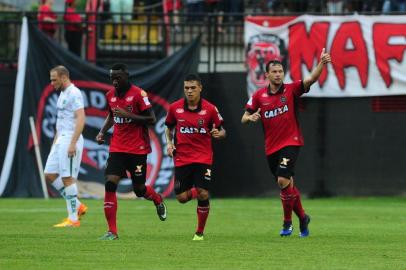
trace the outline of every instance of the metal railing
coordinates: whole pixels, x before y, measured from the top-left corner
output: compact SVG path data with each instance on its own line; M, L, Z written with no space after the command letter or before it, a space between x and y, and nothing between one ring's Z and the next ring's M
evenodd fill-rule
M202 35L201 57L200 62L207 72L215 72L220 65L228 65L243 64L244 60L243 27L243 14L194 14L193 16L185 14L173 14L165 15L161 13L133 13L123 14L101 13L81 13L83 20L83 37L81 57L85 59L100 65L108 64L113 61L121 60L134 64L143 65L165 57L187 44L199 35ZM0 63L17 63L17 58L22 17L26 15L30 23L38 24L37 13L7 12L0 12ZM67 47L64 35L66 22L62 20L64 13L57 13L58 17L57 23L57 30L53 38L63 46ZM117 23L112 20L113 15L123 16L129 15L133 18L129 21ZM122 34L125 29L125 38L122 38Z

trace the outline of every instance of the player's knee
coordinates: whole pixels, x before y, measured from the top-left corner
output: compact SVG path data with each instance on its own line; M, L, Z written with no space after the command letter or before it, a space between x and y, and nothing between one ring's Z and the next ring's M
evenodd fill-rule
M106 181L105 184L105 191L108 192L116 192L117 188L117 184L113 182L109 181Z
M45 174L45 178L47 182L52 183L54 180L50 174Z
M51 183L55 181L56 180L58 175L52 174L45 174L45 178L47 182Z
M177 193L176 198L178 201L179 202L183 204L188 202L189 200L188 195L187 197L187 192L182 192L184 193L178 194Z
M209 206L210 202L209 204L209 199L201 200L199 198L198 202L198 206L201 207L205 207Z
M146 186L143 184L134 184L133 182L133 190L136 196L139 197L144 197L146 190Z
M63 177L62 180L65 187L69 186L73 184L74 184L74 178L72 177Z
M121 177L120 176L110 175L106 175L105 180L106 184L107 182L111 182L117 185L118 185L119 182Z
M291 181L289 178L284 178L286 177L279 176L277 180L279 188L282 189L283 189L289 186Z
M200 200L208 200L209 196L209 194L208 190L204 189L198 188L198 194L197 199Z

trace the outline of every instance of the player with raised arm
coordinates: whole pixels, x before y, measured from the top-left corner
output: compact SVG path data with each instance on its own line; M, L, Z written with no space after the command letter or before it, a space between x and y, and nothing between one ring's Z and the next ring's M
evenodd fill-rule
M303 137L299 125L297 117L297 100L303 94L308 92L312 84L317 81L325 65L331 61L330 55L323 49L321 54L319 63L306 79L284 84L284 68L281 62L277 60L272 60L267 63L266 68L266 76L269 81L269 85L256 91L248 101L246 105L246 110L242 117L241 122L244 124L261 121L263 126L265 141L265 150L269 167L277 182L280 189L280 197L282 204L284 216L283 225L279 235L284 236L290 236L293 230L292 221L292 210L298 216L300 223L300 237L307 237L309 233L308 225L310 221L310 216L305 213L301 203L300 193L293 180L295 164L298 156L300 147L304 145Z

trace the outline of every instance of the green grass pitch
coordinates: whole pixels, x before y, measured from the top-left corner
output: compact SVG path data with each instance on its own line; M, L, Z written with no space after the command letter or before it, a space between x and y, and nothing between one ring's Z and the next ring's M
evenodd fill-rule
M156 215L155 208L151 202L143 200L119 200L118 215L120 241L101 241L96 239L105 233L106 227L103 211L103 200L83 200L89 207L89 213L83 217L81 228L55 228L51 226L66 216L65 202L61 199L52 199L48 201L37 199L0 199L0 269L76 269L90 269L94 270L107 269L174 269L178 270L213 269L366 269L406 269L406 198L335 198L327 199L304 200L304 206L312 218L310 229L311 235L303 240L298 237L298 224L296 216L294 222L294 234L287 238L281 238L278 234L281 227L281 202L275 199L211 199L211 210L203 242L195 242L191 241L196 225L196 201L182 205L173 200L167 200L168 220L162 223Z

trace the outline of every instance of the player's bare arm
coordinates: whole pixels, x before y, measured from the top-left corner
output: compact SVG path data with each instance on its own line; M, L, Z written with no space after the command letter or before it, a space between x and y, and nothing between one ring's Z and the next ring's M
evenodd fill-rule
M83 108L82 108L75 111L75 117L76 121L75 125L75 129L71 139L71 142L68 149L68 156L71 157L75 155L76 153L76 144L84 128L85 122L85 112Z
M211 136L216 139L224 139L226 136L226 132L224 128L222 127L218 128L213 125L213 127L211 131L210 132Z
M303 80L303 83L305 90L309 90L311 85L317 81L323 69L324 65L332 61L331 60L330 54L325 52L325 48L323 48L323 49L320 56L320 60L318 64L314 70L313 68L313 70L309 76Z
M261 110L259 107L258 109L255 113L251 113L247 111L243 114L241 121L242 124L245 124L251 122L256 122L261 119L261 115L260 114Z
M116 116L121 117L132 119L136 124L146 124L150 125L155 124L156 120L156 118L153 110L152 109L148 109L144 111L140 114L135 114L124 109L119 107L115 107L117 108L113 108L113 111Z
M169 156L173 158L173 154L176 149L176 148L173 143L173 134L174 128L170 128L166 127L165 130L165 136L167 144L167 152Z
M96 140L98 144L102 144L105 142L104 137L104 135L113 125L114 124L113 119L111 115L111 113L110 112L107 116L101 129L96 137Z

